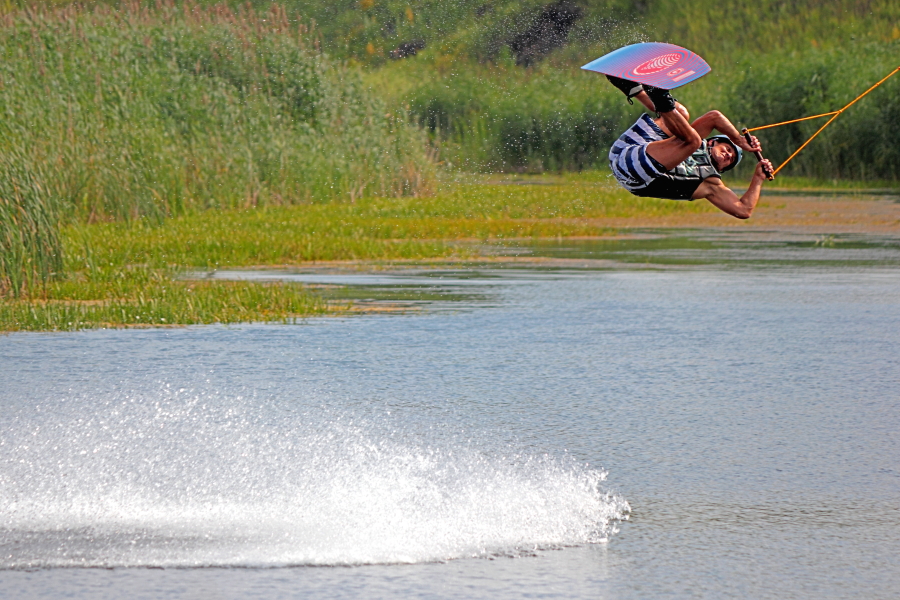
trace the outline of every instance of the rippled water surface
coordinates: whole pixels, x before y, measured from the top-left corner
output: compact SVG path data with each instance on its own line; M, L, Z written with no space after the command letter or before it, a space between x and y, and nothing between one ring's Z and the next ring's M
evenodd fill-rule
M315 272L218 273L214 276L294 279L321 286L324 294L402 306L406 312L308 320L301 324L8 335L0 338L0 582L4 597L142 598L575 597L634 599L668 597L822 598L891 597L900 589L900 443L900 360L900 272L895 241L871 239L829 239L662 242L652 236L626 245L559 243L503 250L566 259L542 264L375 273Z

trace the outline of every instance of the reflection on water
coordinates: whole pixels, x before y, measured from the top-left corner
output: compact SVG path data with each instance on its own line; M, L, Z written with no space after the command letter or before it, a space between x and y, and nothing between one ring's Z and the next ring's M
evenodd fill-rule
M319 270L217 273L213 276L296 279L350 297L380 301L400 296L422 308L415 315L309 319L301 325L256 325L9 335L0 339L0 586L9 597L390 597L552 597L636 599L662 597L818 598L889 597L900 587L900 502L898 386L900 382L900 272L891 240L836 238L834 244L805 239L667 239L648 231L630 254L605 242L520 245L515 251L551 257L536 262L499 260L465 268L414 268L371 274ZM63 565L223 566L217 569L39 569ZM800 259L756 261L779 248ZM344 570L310 566L379 563Z

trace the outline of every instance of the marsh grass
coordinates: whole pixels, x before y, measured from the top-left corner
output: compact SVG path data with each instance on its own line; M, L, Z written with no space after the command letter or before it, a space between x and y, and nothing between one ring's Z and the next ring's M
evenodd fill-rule
M615 189L604 168L609 145L638 114L599 75L581 72L579 65L621 44L662 39L697 49L713 64L713 73L676 93L697 114L721 108L739 125L752 126L838 108L897 64L900 47L897 3L886 1L830 3L765 1L763 5L779 19L755 19L760 4L741 0L724 7L712 1L586 3L586 17L570 34L570 45L527 69L517 65L504 42L547 2L421 2L289 1L287 5L174 2L71 5L64 1L39 4L8 3L0 16L0 300L4 326L45 329L124 324L278 319L325 309L302 288L272 286L260 291L250 284L186 283L178 278L184 269L300 263L325 260L386 260L467 257L467 246L455 242L606 234L605 218L650 216L712 210L703 204L637 199ZM900 172L900 151L889 125L900 119L896 79L845 114L786 170L778 185L849 185L839 177L893 187ZM547 178L534 185L483 185L464 177L436 194L435 147L448 171L555 172L560 185ZM778 163L817 127L810 122L763 134L767 152ZM385 50L411 36L428 36L428 48L417 56L389 64ZM318 50L320 42L349 62L336 62ZM748 179L753 161L745 161L736 176ZM310 32L310 15L327 25Z
M25 299L0 301L0 330L71 330L93 327L154 326L263 321L290 322L305 316L348 312L349 305L328 303L313 290L296 285L217 281L205 276L216 269L275 266L302 266L331 261L357 261L370 265L396 262L463 261L480 260L480 246L525 239L610 236L619 233L610 223L611 219L643 219L718 212L706 202L677 202L635 197L615 187L606 173L593 172L545 175L468 176L444 186L444 190L428 198L368 197L354 202L225 209L184 214L158 223L140 221L67 225L62 231L61 241L66 259L62 276L46 283ZM809 188L815 180L787 177L778 184L788 188Z
M810 48L789 54L766 57L766 69L753 68L745 59L746 68L732 84L729 102L730 110L752 126L789 120L800 116L813 115L840 109L900 65L900 28L898 38L889 42L879 41L860 41L849 55L844 48ZM900 75L895 75L844 112L785 168L784 174L815 179L850 180L876 182L880 180L900 181L900 150L892 126L900 117ZM783 126L758 132L765 145L766 153L777 165L784 160L826 122L828 118ZM738 172L747 172L747 164Z
M700 51L714 69L709 75L674 92L697 117L711 109L723 110L737 125L751 127L836 110L900 64L900 4L888 0L820 2L804 0L794 2L738 0L724 4L708 0L687 3L665 2L625 2L607 15L610 4L582 3L586 18L569 34L568 45L527 69L517 65L502 43L488 61L480 53L476 40L493 30L510 4L493 2L496 15L459 21L457 33L415 57L371 71L366 77L387 97L408 105L411 118L426 127L441 150L441 158L465 170L531 172L605 167L610 143L636 119L640 111L630 106L600 75L579 70L581 65L617 47L635 42L666 41ZM900 116L900 75L845 113L787 167L783 174L821 179L898 180L900 153L890 126ZM760 134L772 159L781 163L823 122L802 123Z
M581 170L606 167L609 147L621 133L620 128L633 114L632 120L637 118L637 113L594 78L582 78L547 65L526 72L507 59L491 65L474 64L434 79L410 92L409 107L411 118L428 132L441 150L441 158L464 170L540 173L544 171Z
M641 113L640 107L631 107L599 74L582 72L575 66L548 63L526 70L503 64L462 66L406 91L411 118L430 133L444 160L463 170L522 172L605 169L611 144ZM722 110L738 127L755 127L839 109L900 64L900 38L893 40L871 40L854 43L854 49L810 47L784 54L742 53L731 58L738 67L720 70L674 93L691 110L693 118L713 109ZM786 167L782 174L816 179L893 180L900 178L900 150L890 125L900 119L900 74L895 76L845 112ZM821 119L758 132L767 156L779 165L826 121ZM373 82L407 76L404 64L369 76ZM738 172L748 178L754 161L746 161Z
M2 301L0 305L0 323L3 331L54 331L106 327L180 325L249 322L294 322L300 318L343 310L342 306L327 306L321 298L294 284L265 284L242 282L204 281L180 281L167 271L139 269L119 274L117 280L83 282L51 283L45 289L45 297Z
M708 212L712 210L706 203L684 203L634 197L613 187L606 179L571 177L567 180L530 181L527 185L471 183L456 184L450 192L426 198L364 198L355 203L211 211L171 219L159 226L103 224L67 229L67 255L71 257L70 269L81 272L101 270L107 265L141 264L154 268L184 267L217 268L237 266L302 264L314 261L418 259L468 256L466 247L453 243L460 240L490 242L513 238L608 235L611 231L603 219Z
M67 225L62 231L66 275L49 281L26 298L0 301L0 330L70 330L93 327L105 327L292 320L309 315L344 312L348 306L329 304L311 290L295 285L207 280L201 273L221 268L310 264L319 261L355 261L378 262L476 259L478 243L500 243L514 239L609 235L616 232L603 219L622 217L648 217L711 211L710 207L697 203L679 203L633 197L613 187L605 176L590 174L522 178L512 181L482 183L475 177L448 187L447 191L426 198L370 197L347 203L271 206L189 213L157 223L140 221ZM199 280L183 279L193 272Z
M0 300L5 296L18 296L39 287L54 274L60 272L63 267L62 246L58 228L58 207L55 202L47 201L45 191L41 185L41 177L29 168L29 164L16 161L17 156L0 153Z
M435 170L423 136L364 88L355 71L328 58L315 49L315 39L304 24L292 19L276 4L263 11L162 1L153 7L127 2L115 9L105 6L31 9L0 15L0 182L0 294L17 296L45 281L60 265L57 223L139 220L157 222L172 216L209 209L352 200L368 195L420 195L429 192Z

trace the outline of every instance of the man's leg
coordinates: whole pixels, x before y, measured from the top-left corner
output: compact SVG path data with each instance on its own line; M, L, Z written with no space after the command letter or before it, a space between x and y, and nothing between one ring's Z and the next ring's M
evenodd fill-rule
M667 139L650 143L647 147L647 154L657 161L669 171L686 159L702 145L702 138L680 111L675 110L675 102L667 90L663 90L656 88L645 88L656 109L666 126L673 136Z
M615 87L624 93L629 103L632 103L631 99L643 91L643 86L639 83L609 75L606 75L607 80Z
M629 104L633 104L632 98L637 98L650 112L655 112L655 108L649 98L642 85L632 81L619 78L609 75L605 75L609 82L625 94Z

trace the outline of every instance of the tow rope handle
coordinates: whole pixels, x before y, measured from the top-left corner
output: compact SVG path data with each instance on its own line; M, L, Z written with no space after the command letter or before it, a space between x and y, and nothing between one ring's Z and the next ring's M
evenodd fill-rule
M763 165L763 171L768 181L772 181L775 177L771 170L767 167ZM743 128L741 132L748 144L752 144L751 136L749 132L748 128ZM754 151L754 154L759 162L763 162L764 158L761 151Z

